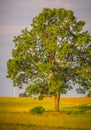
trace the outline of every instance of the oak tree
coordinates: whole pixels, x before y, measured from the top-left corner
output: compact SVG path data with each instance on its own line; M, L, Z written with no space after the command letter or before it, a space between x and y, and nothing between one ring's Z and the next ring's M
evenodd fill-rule
M72 89L74 86L78 86L77 91L79 93L83 93L91 87L91 37L88 31L84 31L83 28L86 22L82 21L77 21L77 19L74 15L74 12L71 10L67 10L63 8L55 9L44 8L42 11L39 15L33 18L30 30L26 28L23 30L19 36L14 37L15 48L12 51L12 58L8 60L7 65L8 70L7 73L7 77L11 79L13 82L14 86L16 86L20 88L24 86L26 86L26 90L31 96L32 94L42 96L51 95L55 97L55 111L59 111L59 107L60 97L61 94L66 94L68 90Z

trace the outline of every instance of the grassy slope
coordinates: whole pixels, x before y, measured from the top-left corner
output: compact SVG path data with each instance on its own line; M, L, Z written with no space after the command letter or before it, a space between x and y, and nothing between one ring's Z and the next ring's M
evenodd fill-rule
M36 99L26 98L0 98L0 130L10 130L14 129L17 130L21 130L26 129L26 130L30 129L37 130L59 130L59 129L64 130L69 130L67 129L74 130L90 130L91 126L91 98L61 98L60 107L60 113L57 113L53 112L52 113L54 104L53 103L53 98L45 98L44 100L40 101ZM44 106L47 112L41 115L31 115L29 112L30 109L35 106L37 106L40 105ZM49 111L51 112L48 112Z

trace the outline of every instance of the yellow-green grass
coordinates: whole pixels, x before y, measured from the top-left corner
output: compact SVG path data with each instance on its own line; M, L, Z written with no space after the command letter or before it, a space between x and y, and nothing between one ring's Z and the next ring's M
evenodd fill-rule
M78 129L87 130L91 128L90 121L91 123L91 119L90 117L86 117L65 115L63 114L64 115L58 114L50 114L36 115L32 115L28 113L5 113L3 114L2 112L1 117L2 115L1 124L1 128L4 128L4 126L7 126L7 130L12 127L12 128L22 126L22 128L25 127L32 128L32 127L37 129L39 128L43 129L44 128L48 129L47 128L53 129L51 128L58 129L76 129L76 130Z
M61 98L60 103L60 113L57 113L53 112L54 106L54 99L52 98L44 98L44 100L40 100L31 98L17 98L19 97L13 98L9 97L5 98L6 97L1 97L0 100L0 130L40 130L80 130L90 130L91 128L91 98ZM46 112L40 115L34 115L30 113L29 114L29 110L36 106L43 106L46 110Z
M15 112L13 111L17 112L21 111L22 112L27 112L31 109L29 108L32 108L36 106L43 106L47 109L45 110L52 110L53 112L54 108L54 101L53 97L51 98L45 98L42 100L40 100L32 98L27 98L11 97L0 97L0 111L2 112L6 112L4 111L9 112ZM67 108L70 107L87 106L91 106L91 98L86 98L86 97L84 98L61 98L60 101L60 110L62 110L66 108L67 106Z

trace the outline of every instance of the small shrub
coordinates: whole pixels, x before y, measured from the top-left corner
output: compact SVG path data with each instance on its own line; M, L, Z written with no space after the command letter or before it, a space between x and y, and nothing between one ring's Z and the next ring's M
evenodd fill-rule
M37 114L43 113L45 110L46 109L41 106L39 106L32 108L30 111L30 113Z
M43 95L39 95L41 96L38 96L38 100L43 100Z

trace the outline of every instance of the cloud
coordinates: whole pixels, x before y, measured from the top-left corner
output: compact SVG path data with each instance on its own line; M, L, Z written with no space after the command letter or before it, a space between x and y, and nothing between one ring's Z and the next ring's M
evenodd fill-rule
M53 8L60 8L62 7L67 9L71 9L75 11L77 15L77 17L79 17L80 19L80 17L84 19L91 16L91 1L89 0L79 0L81 1L77 0L76 1L70 0L21 0L23 1L19 0L14 0L16 1L8 0L1 0L0 3L0 25L7 25L14 26L19 25L17 26L21 27L19 26L23 24L23 25L30 24L32 20L32 18L36 16L40 13L42 9L46 7Z
M88 31L91 35L91 18L87 18L85 21L86 23L84 29L87 30L88 30Z
M27 27L29 29L31 29L30 25L25 24L23 25L13 25L9 26L11 25L7 25L3 26L5 25L1 26L0 27L0 35L3 35L1 36L5 35L16 34L16 35L20 33L21 31L22 30L26 28Z
M52 8L68 7L68 8L72 6L71 2L66 2L59 0L30 0L32 1L28 0L14 0L16 1L8 0L7 1L6 0L0 1L0 24L9 24L7 25L17 24L24 23L24 24L30 20L31 23L32 18L39 14L43 8L47 7Z
M22 28L19 26L9 26L5 25L7 26L0 26L0 34L6 34L13 33L11 32L16 30L16 29L20 30Z
M66 7L70 7L72 4L68 2L65 2L61 0L44 0L44 6L46 7L53 8L57 8Z

